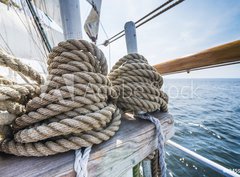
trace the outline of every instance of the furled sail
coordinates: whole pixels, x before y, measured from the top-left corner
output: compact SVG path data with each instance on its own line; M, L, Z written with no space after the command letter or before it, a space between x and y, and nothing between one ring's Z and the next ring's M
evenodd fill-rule
M95 42L96 42L98 36L98 32L100 19L100 11L102 0L87 0L92 6L90 13L87 18L84 25L84 29L87 34L92 41Z

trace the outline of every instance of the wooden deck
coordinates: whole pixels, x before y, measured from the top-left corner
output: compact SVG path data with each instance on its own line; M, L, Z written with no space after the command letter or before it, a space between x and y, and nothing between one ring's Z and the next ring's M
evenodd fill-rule
M110 140L99 145L94 146L91 153L88 165L89 176L92 177L96 176L107 177L112 176L117 177L124 176L124 174L134 166L141 161L157 147L157 141L155 133L155 128L153 124L144 120L126 120L124 117L119 131ZM39 176L43 177L56 176L75 176L75 173L73 169L74 159L74 150L69 152L47 157L18 157L4 154L0 154L0 176L7 177L16 177L14 176L22 177ZM166 139L168 139L173 136L174 132L173 119L171 115L167 113L162 113L157 115L161 122Z

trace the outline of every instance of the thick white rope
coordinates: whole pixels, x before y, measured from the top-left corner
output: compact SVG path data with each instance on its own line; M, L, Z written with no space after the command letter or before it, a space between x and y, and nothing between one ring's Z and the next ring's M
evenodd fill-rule
M161 177L166 177L166 170L165 155L165 150L164 145L165 139L161 125L160 121L158 119L147 113L139 113L135 115L134 116L134 117L139 118L146 120L148 120L155 124L156 128L156 130L158 141L159 160L159 166L161 170Z
M90 154L92 146L90 146L86 148L80 148L80 149L75 151L75 156L74 169L76 173L76 177L87 177L88 175L88 173L87 166Z

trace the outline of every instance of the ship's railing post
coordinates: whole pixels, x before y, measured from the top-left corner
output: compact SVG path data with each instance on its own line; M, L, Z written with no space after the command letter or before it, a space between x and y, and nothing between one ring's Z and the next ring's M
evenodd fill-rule
M80 10L80 0L60 0L60 9L61 13L62 23L64 34L64 36L65 40L70 39L82 39L81 19Z
M132 53L136 53L138 52L137 45L137 39L135 23L131 21L130 21L126 23L124 27L125 32L125 36L127 49L128 54ZM142 166L143 168L143 176L146 177L152 177L151 168L151 161L149 160L143 160Z
M143 160L142 162L143 172L143 176L146 177L152 177L151 166L151 160Z
M127 48L127 52L130 53L136 53L137 51L137 43L136 34L136 30L134 22L131 21L126 23L125 24L124 28L125 32L125 36ZM131 169L125 173L124 176L125 177L132 177L133 175L133 170Z
M135 23L131 21L130 21L126 23L124 27L125 31L125 36L127 48L128 55L130 53L136 53L138 52L137 47L137 39L136 32Z

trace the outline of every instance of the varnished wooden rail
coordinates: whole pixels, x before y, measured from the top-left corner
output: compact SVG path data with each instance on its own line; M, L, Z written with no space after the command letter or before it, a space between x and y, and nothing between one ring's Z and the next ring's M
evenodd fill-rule
M125 173L127 172L146 157L157 148L157 139L155 133L155 126L148 121L142 120L131 120L123 119L122 123L118 132L109 140L101 144L94 146L91 152L88 164L88 172L90 177L110 177L108 176L121 177L126 176ZM69 152L47 157L18 157L0 153L0 176L7 177L17 176L20 177L33 177L37 176L46 177L52 176L65 177L72 177L76 175L73 168L74 160L74 151ZM154 116L159 118L161 123L166 140L170 139L174 133L173 117L167 113L162 113Z
M225 65L230 64L240 63L240 40L239 40L232 42L218 46L205 50L199 53L179 58L162 63L153 66L157 69L157 71L163 75L171 74L172 73L185 72L189 72L193 70L195 70L212 67Z

